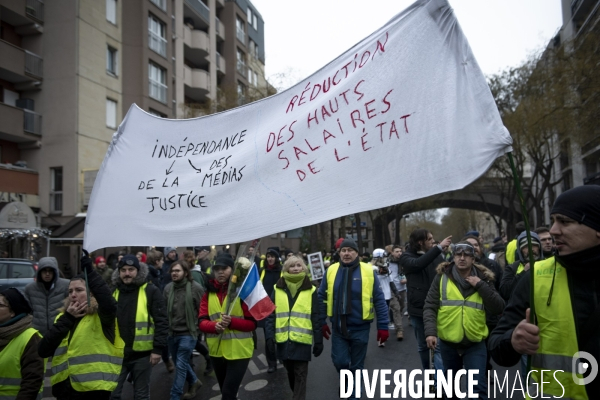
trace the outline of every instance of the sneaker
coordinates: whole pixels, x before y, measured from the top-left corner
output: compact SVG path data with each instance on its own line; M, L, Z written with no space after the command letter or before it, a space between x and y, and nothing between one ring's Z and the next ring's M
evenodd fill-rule
M196 381L188 390L182 397L182 399L191 399L195 397L197 393L196 393L199 388L203 385L201 381L198 378Z
M403 339L403 331L397 331L396 334L397 341L402 341Z
M395 328L394 323L389 323L388 328L389 330L393 330Z
M385 342L382 342L378 341L378 347L385 347Z
M200 354L198 351L194 350L192 352L193 356L199 356Z

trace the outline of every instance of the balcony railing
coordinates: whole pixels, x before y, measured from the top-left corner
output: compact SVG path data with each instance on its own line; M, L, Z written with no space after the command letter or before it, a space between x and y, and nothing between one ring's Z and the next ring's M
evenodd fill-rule
M167 44L167 40L163 38L155 33L149 30L148 33L149 33L148 40L149 44L149 48L159 54L165 57L167 52L166 50Z
M159 101L165 104L167 103L167 86L159 82L154 81L150 80L149 83L149 96L154 99Z
M210 23L210 12L209 7L200 0L185 0L186 4L190 5L207 23Z
M215 17L215 28L216 34L220 34L221 33L220 30L220 25L221 23L219 18L217 17Z
M236 36L240 42L241 41L244 45L245 43L245 33L240 27L236 28Z
M243 62L238 61L236 67L238 72L245 77L247 76L247 68L246 64L242 63Z
M23 108L24 114L24 132L32 133L37 135L41 135L41 126L42 116L32 111Z
M43 1L39 0L26 0L26 14L31 17L39 21L44 22L44 5Z
M25 51L25 72L35 77L42 78L43 76L43 59L39 56L26 50Z

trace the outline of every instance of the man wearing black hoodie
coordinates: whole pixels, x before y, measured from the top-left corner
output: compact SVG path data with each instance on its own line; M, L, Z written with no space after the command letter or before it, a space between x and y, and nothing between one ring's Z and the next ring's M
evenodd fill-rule
M535 381L539 390L543 390L539 397L585 398L592 399L600 398L600 379L586 379L593 368L586 370L581 358L590 363L592 357L600 361L600 186L589 185L574 188L562 193L556 200L551 211L552 225L550 232L556 243L556 256L536 263L519 281L497 326L490 338L490 351L495 362L506 367L516 364L523 354L531 355L531 376ZM529 323L531 300L534 297L537 326ZM531 296L531 279L534 279L534 296ZM542 379L541 370L545 370L545 375ZM541 383L545 377L543 388ZM585 371L585 376L579 373Z
M129 373L133 377L134 395L136 399L149 399L151 368L160 361L163 350L167 345L168 323L165 304L159 288L147 282L148 268L145 263L140 263L135 255L125 255L118 264L118 268L113 272L112 283L115 288L113 295L117 302L117 319L120 335L125 344L123 364L117 387L110 397L114 400L120 399L123 385Z

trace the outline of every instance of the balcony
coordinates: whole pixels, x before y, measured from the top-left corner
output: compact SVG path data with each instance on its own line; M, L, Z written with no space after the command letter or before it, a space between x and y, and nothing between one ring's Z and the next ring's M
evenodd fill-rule
M217 73L221 76L225 75L226 73L226 61L224 57L219 53L217 51L216 56L216 61Z
M2 40L0 40L0 70L0 79L2 79L15 84L36 81L42 79L42 72L43 62L42 58L28 51Z
M24 35L36 33L40 33L44 30L42 26L44 19L44 3L40 0L6 0L2 2L3 21L5 20L15 27L19 35ZM25 33L28 29L30 33Z
M210 24L210 12L208 7L200 0L184 0L184 21L191 20L193 24L194 29L198 29L207 31Z
M43 1L39 0L26 0L26 15L40 22L44 22L44 5Z
M35 142L39 140L41 135L41 115L28 110L21 109L4 103L0 103L0 121L3 121L0 125L0 139L6 140L19 143Z
M186 65L184 67L184 84L185 96L190 98L197 102L201 103L204 102L210 98L210 92L211 88L210 81L210 75L207 71L200 69L194 69Z
M15 194L30 195L26 197L37 197L38 193L38 187L39 176L37 171L8 164L0 164L0 192L15 193Z
M215 17L215 27L217 39L221 41L225 41L225 29L224 25L220 20L219 18Z
M225 5L225 1L223 0L216 0L217 9L218 8L224 8Z

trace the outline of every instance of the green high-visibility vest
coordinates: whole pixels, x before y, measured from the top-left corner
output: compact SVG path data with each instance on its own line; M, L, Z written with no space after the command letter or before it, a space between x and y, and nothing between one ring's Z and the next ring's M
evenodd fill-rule
M20 389L22 377L21 372L21 359L26 346L34 335L41 336L37 330L33 328L28 328L16 337L12 339L0 353L0 358L3 362L0 362L0 400L11 400L16 398ZM39 393L43 392L43 379L41 379L40 389ZM44 369L44 374L46 369L46 359L43 359Z
M506 247L505 256L507 265L513 264L515 262L517 246L517 241L518 240L514 239L508 243Z
M308 290L301 290L298 294L295 302L290 312L288 295L285 290L275 287L276 320L275 321L275 339L277 343L286 343L288 340L304 344L312 345L313 334L311 317L312 307L312 296L315 290L315 286Z
M251 358L254 350L254 344L252 332L244 332L226 328L221 334L206 334L206 339L209 350L209 355L213 357L222 357L228 360ZM217 322L221 320L221 314L226 312L225 307L227 303L227 296L221 304L217 294L213 292L209 292L208 297L208 311L210 320ZM244 318L241 304L241 300L237 298L230 315L234 317Z
M373 291L374 291L375 278L373 270L371 265L366 263L360 262L361 286L362 320L370 320L374 319ZM327 315L332 318L333 314L333 305L334 307L333 295L335 279L340 266L340 263L333 263L327 270Z
M55 351L52 361L52 369L51 384L54 385L68 379L75 390L82 392L100 390L115 391L122 366L124 350L124 343L120 336L118 326L115 318L115 344L111 343L104 335L101 322L98 313L90 315L86 315L82 318L69 341L69 335L65 336L59 346ZM63 314L57 315L57 319Z
M534 294L535 309L539 330L539 348L536 354L532 356L531 365L531 376L538 384L538 390L541 386L542 379L541 370L544 370L544 396L554 396L573 399L588 399L585 385L579 385L574 382L573 373L580 379L584 378L574 368L573 358L579 349L571 299L568 282L568 271L552 257L545 260L535 262L533 270L534 276ZM552 290L551 304L547 303ZM536 393L534 388L531 393Z
M133 349L135 351L148 351L153 349L154 332L155 330L153 319L149 314L148 309L148 304L146 292L147 283L139 287L136 313ZM112 295L118 301L120 291L117 288Z
M454 343L460 343L466 335L469 341L477 343L485 339L488 335L488 329L486 323L486 315L482 299L480 295L477 291L466 298L463 297L461 292L453 281L449 279L447 275L443 274L440 279L440 306L437 316L437 326L438 336L443 340Z

